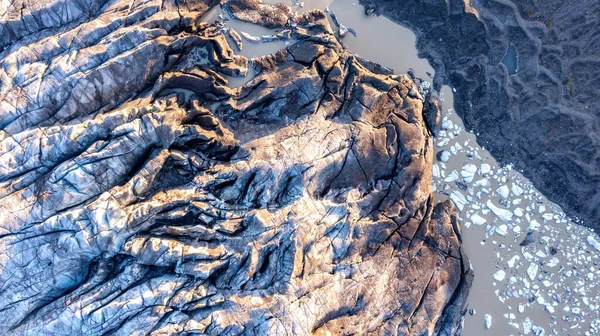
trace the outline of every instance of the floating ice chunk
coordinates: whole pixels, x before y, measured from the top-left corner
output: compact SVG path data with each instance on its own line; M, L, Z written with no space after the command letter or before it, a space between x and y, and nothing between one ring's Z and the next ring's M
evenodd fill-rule
M473 186L476 187L489 187L490 185L490 183L488 179L486 178L484 178L479 180L475 182L474 182Z
M503 198L508 198L510 194L510 192L508 186L504 185L503 185L496 190L499 195Z
M525 214L524 213L522 208L516 208L513 212L515 216L521 217Z
M519 313L523 313L525 308L524 305L520 304L519 303L518 308Z
M508 228L506 224L503 224L496 227L495 232L500 235L502 236L506 236L508 232Z
M486 223L487 221L486 219L482 217L477 214L475 214L470 217L472 218L470 218L473 223L473 224L478 225L482 225Z
M559 261L559 259L555 257L554 256L551 260L546 263L546 266L549 267L554 267L558 265Z
M263 43L273 42L278 40L278 37L274 35L262 35L261 38Z
M456 143L450 148L450 149L452 153L452 154L456 154L460 152L463 148L460 144Z
M468 202L463 194L455 190L455 192L454 190L450 196L450 199L453 201L460 211L462 211L464 207Z
M498 281L502 281L504 280L506 275L505 271L501 270L499 270L494 274L494 278Z
M532 331L533 325L530 319L528 318L526 318L523 323L523 331L524 335L528 335Z
M481 165L479 169L480 174L483 175L488 174L491 170L491 166L489 164L485 164L485 163Z
M512 257L507 263L510 268L513 268L518 260L520 260L520 257L517 255L516 255Z
M590 235L588 237L587 235L587 240L588 244L595 248L598 251L600 251L600 242L597 241L594 236Z
M451 153L449 151L445 150L441 152L439 156L440 161L444 162L448 162L451 156Z
M455 181L459 179L458 172L457 174L456 170L453 170L444 180L444 182L451 182Z
M529 277L531 281L534 281L535 277L536 278L538 271L538 265L535 263L531 263L527 270L528 277Z
M434 178L440 178L441 176L441 174L440 169L438 164L434 164L432 174Z
M256 43L257 44L261 42L261 38L256 36L251 35L243 31L240 31L240 34L247 40L252 43Z
M530 230L538 231L541 226L541 224L535 220L531 220L529 227Z
M448 119L444 119L442 122L441 127L442 130L451 130L453 127L453 123L452 121Z
M477 166L473 165L475 164L468 164L462 167L461 174L465 182L472 182L473 179L477 170Z
M526 252L523 253L523 255L527 260L531 260L533 259L533 255L526 251ZM526 236L529 237L529 234ZM522 244L521 246L523 246Z
M546 214L542 215L543 218L548 221L552 219L553 219L553 215L550 213L544 213Z
M485 327L486 329L490 329L492 325L492 318L489 314L485 314L484 317Z
M348 28L342 24L340 22L339 27L339 32L338 32L340 37L344 37L348 31Z
M523 189L517 185L518 184L513 183L511 189L512 192L515 196L519 196L523 194Z
M497 216L506 222L510 222L511 220L513 215L511 211L504 209L499 208L494 205L491 201L492 200L488 200L486 203L487 207Z
M541 213L542 213L546 211L546 207L544 205L540 205L538 209L538 212Z

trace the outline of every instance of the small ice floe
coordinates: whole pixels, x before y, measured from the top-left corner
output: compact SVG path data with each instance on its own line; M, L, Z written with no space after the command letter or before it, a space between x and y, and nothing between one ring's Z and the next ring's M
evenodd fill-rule
M448 162L450 158L451 154L448 150L444 150L440 152L437 155L438 160L442 162Z
M541 226L541 224L535 220L531 220L529 227L530 230L538 231Z
M357 32L354 28L350 27L347 27L342 24L340 24L339 27L339 35L340 37L344 37L347 33L350 33L356 37L357 37Z
M502 281L504 280L506 275L505 271L501 270L499 270L494 274L494 278L498 281Z
M538 336L543 336L545 335L545 331L544 328L536 325L533 325L532 330L533 335Z
M338 32L340 37L344 37L348 31L348 28L343 25L344 24L339 24L339 30Z
M329 13L331 18L333 22L339 29L338 33L340 37L343 37L349 32L355 36L356 38L357 34L356 30L350 27L347 27L339 22L337 16L333 10L329 10Z
M490 201L492 200L488 200L486 203L487 207L497 216L501 219L506 222L510 222L512 218L513 215L511 211L497 207Z
M434 163L432 171L432 175L434 178L438 178L442 177L439 165Z
M477 172L477 166L473 165L475 164L468 164L464 166L463 166L461 171L461 175L464 181L468 183L472 182L476 172Z
M262 34L261 39L263 43L273 42L278 40L276 36L272 35L263 35Z
M473 186L476 187L489 187L490 185L490 183L488 179L486 178L484 178L479 180L475 182L474 182Z
M526 336L527 335L532 332L533 325L530 319L528 317L524 320L523 325L523 332Z
M522 217L524 214L523 209L521 208L515 208L513 212L517 217Z
M513 268L518 260L520 260L520 257L517 255L513 256L510 260L509 259L507 263L510 268Z
M481 165L479 169L481 175L483 175L488 174L491 170L491 166L488 164L484 164L486 163L482 164Z
M486 219L477 214L475 214L470 217L470 218L473 224L481 226L479 225L481 225L485 224L487 221Z
M460 211L462 211L464 207L468 202L463 194L455 190L451 193L450 198L455 204Z
M538 271L538 265L535 263L531 263L527 270L527 272L528 276L531 281L534 281L537 275Z
M515 183L513 183L511 189L512 193L516 196L519 196L523 194L523 189L520 187Z
M446 118L442 121L441 128L443 130L451 130L453 128L453 124L452 121Z
M559 259L555 257L554 257L544 265L546 265L546 266L551 268L557 266L559 263Z
M510 193L508 186L504 185L503 185L497 189L497 192L502 198L506 198L505 199L509 197Z
M453 153L451 154L456 154L460 152L463 148L460 144L457 143L453 145L450 149L450 151Z
M600 242L597 241L594 236L588 234L587 239L588 244L595 248L598 251L600 251Z
M455 171L457 170L453 170L444 180L444 182L453 182L459 179L458 173Z
M495 232L500 235L502 236L506 236L508 233L508 226L505 224L503 224L496 227Z
M241 31L240 34L248 41L252 43L253 43L257 44L261 42L261 38L256 36L251 35L243 31Z
M489 314L485 314L484 317L485 327L486 329L490 329L492 325L492 318Z
M291 34L289 30L284 30L274 35L263 35L261 36L262 40L262 42L266 43L271 42L286 40L290 39Z

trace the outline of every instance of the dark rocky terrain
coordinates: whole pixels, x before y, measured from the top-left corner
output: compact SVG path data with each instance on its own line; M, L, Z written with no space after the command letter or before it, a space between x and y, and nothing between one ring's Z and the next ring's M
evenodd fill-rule
M381 14L412 29L417 34L417 46L421 55L427 58L436 70L435 88L447 83L457 89L454 100L456 109L468 128L478 132L478 142L486 147L503 164L511 163L533 182L535 186L553 201L561 205L568 214L583 219L581 223L598 231L600 223L600 28L600 2L591 0L572 1L556 0L543 1L487 0L470 1L460 0L403 1L395 0L361 0L369 12Z
M272 55L251 60L235 54L226 40L230 35L221 25L203 22L203 16L215 2L54 0L29 2L18 0L0 6L0 233L0 334L5 335L368 335L459 335L472 275L461 249L461 234L452 202L434 204L431 191L432 137L440 122L437 99L419 81L406 75L395 75L343 49L322 11L293 15L288 7L233 0L224 9L235 17L273 28L293 40L287 48ZM257 76L239 89L227 87L227 77L243 76L252 65Z

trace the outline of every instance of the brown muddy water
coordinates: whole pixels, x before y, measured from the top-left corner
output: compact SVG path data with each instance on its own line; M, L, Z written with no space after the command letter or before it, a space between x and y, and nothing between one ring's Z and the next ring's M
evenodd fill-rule
M477 145L475 134L466 131L460 119L453 111L452 88L444 87L441 93L444 111L443 131L435 140L436 152L445 152L435 163L433 169L434 177L433 186L438 200L452 199L459 209L464 246L475 274L475 280L469 296L470 313L466 315L463 336L493 335L599 335L600 281L599 250L591 246L600 238L589 230L569 222L559 207L547 200L518 172L498 164L485 149ZM414 36L411 31L383 17L366 16L362 6L351 0L307 0L303 2L284 2L299 12L315 9L334 11L342 25L354 28L358 33L356 37L349 33L341 39L342 43L354 53L393 69L398 74L413 70L418 77L428 80L434 71L424 59L418 59ZM285 47L289 42L274 42L254 44L243 39L244 46L240 54L250 58L266 55ZM225 21L225 26L257 36L275 33L266 28L234 20ZM243 85L252 78L253 74L251 70L245 78L229 78L232 87ZM221 12L218 7L206 16L207 22L216 20ZM487 329L484 322L486 314L491 317L491 327ZM528 243L522 246L530 231ZM268 0L272 3L281 1Z

